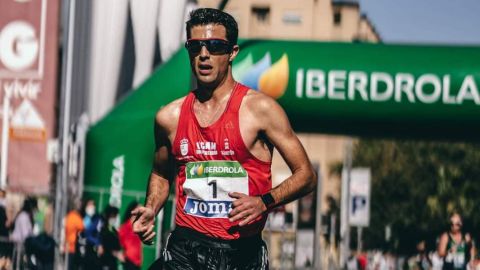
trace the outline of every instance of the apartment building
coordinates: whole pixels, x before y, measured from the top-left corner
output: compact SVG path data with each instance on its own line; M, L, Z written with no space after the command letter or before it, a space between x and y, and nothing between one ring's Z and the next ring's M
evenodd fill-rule
M380 38L367 16L361 13L358 1L354 0L294 0L229 0L226 5L225 10L236 18L239 25L239 37L248 38L287 39L329 41L341 41L350 42L354 41L371 42L379 42ZM202 7L218 7L221 1L217 0L198 0L198 5Z

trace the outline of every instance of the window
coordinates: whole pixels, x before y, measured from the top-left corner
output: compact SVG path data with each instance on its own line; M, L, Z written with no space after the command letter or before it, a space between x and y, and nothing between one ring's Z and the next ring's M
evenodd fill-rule
M334 9L333 20L333 22L335 26L339 26L341 23L341 10L339 9Z
M302 22L302 17L299 13L290 11L288 11L284 13L282 19L285 24L301 24Z
M269 22L270 12L270 8L268 7L252 7L252 14L253 16L258 22L267 23Z

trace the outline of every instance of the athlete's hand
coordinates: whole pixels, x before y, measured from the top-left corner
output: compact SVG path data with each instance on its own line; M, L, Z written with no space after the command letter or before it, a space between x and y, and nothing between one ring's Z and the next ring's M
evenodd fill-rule
M152 245L155 234L154 227L155 215L154 211L150 208L146 207L138 207L130 213L134 216L133 227L133 231L141 238L142 242L148 245Z
M240 220L239 226L243 226L248 224L253 221L268 209L263 202L260 197L254 196L249 196L245 194L236 192L230 192L228 196L237 199L233 201L233 205L232 210L229 214L230 218L229 217L230 222L234 222Z

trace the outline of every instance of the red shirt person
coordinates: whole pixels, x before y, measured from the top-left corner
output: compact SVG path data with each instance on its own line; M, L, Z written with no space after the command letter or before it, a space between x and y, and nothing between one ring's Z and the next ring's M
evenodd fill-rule
M123 218L123 222L120 227L118 231L119 238L120 244L124 252L125 261L123 265L125 270L133 270L140 269L142 264L142 243L140 237L134 233L132 224L133 222L131 212L136 209L139 205L137 201L132 201L127 208Z

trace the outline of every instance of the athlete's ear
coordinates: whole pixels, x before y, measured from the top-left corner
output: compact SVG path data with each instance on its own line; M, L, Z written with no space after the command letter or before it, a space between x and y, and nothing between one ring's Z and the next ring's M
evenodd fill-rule
M239 51L239 47L238 45L234 45L230 54L229 58L229 62L233 62L233 61L236 57Z

